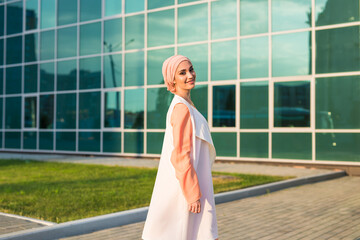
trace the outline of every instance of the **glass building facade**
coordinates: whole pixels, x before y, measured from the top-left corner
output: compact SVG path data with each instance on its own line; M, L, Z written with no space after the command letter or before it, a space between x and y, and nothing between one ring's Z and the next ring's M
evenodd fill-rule
M188 56L193 62L197 76L197 86L192 92L193 102L208 121L219 159L297 162L313 163L318 162L360 164L360 15L359 0L112 0L0 0L0 137L1 151L96 154L158 157L161 151L167 109L172 99L163 82L161 71L162 62L171 55L180 54Z

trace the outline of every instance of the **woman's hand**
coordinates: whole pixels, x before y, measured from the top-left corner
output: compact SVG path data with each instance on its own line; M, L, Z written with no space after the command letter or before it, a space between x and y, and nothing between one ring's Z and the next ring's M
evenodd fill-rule
M201 205L200 200L198 200L188 205L188 210L193 213L200 213L201 209Z

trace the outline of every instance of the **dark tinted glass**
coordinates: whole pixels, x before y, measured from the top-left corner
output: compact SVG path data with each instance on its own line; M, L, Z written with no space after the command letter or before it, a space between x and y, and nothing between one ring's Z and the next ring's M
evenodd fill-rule
M75 151L76 149L76 133L74 132L56 132L56 150L61 151Z
M5 21L4 16L5 18L4 13L4 8L5 8L4 6L0 6L0 36L3 36L4 34L4 25Z
M21 145L21 133L19 132L5 132L5 148L9 148L20 149Z
M4 94L3 81L4 83L4 77L3 72L4 74L4 69L2 68L0 68L0 95Z
M22 36L16 36L18 37L14 37L8 38L6 40L6 64L12 64L21 63L22 61Z
M120 127L121 121L121 92L119 91L116 91L112 92L105 92L104 101L104 127Z
M122 54L114 54L110 55L105 55L103 58L103 80L104 86L102 87L106 88L121 87L122 85Z
M54 59L55 41L55 31L53 30L49 31L45 31L40 33L40 59L43 60Z
M166 114L169 106L173 97L173 94L166 89L168 88L148 88L147 93L147 128L152 129L165 129L166 125Z
M125 124L124 128L141 129L144 127L144 89L128 89L130 90L125 90L125 103L124 101L125 107L124 111L125 115Z
M4 56L4 39L0 39L0 56ZM0 65L3 65L4 63L4 58L2 57L0 57Z
M57 94L56 98L56 128L59 129L75 129L76 127L76 95L75 93L71 93L69 94Z
M26 30L29 30L38 28L39 13L38 8L38 0L26 0L25 5L26 3Z
M162 149L163 141L164 137L164 133L162 132L148 132L147 135L147 153L150 154L160 154Z
M5 98L5 128L8 129L20 129L21 127L21 119L22 121L21 112L21 97L9 97Z
M208 85L196 85L194 89L191 92L191 99L196 107L197 110L203 115L205 119L208 119Z
M63 25L75 23L77 22L77 1L71 0L58 0L58 6L57 25Z
M36 149L37 141L37 132L29 132L25 131L27 132L23 132L23 149Z
M100 117L101 101L101 96L100 92L85 92L79 94L79 128L82 129L99 129L100 127L100 121L101 115Z
M100 0L80 0L80 21L87 21L101 18L102 6L102 1Z
M57 58L73 57L77 55L77 27L75 26L73 27L58 29L57 32Z
M65 90L75 90L77 87L77 69L76 60L70 60L66 61L61 61L57 62L57 89L58 91Z
M26 65L24 68L24 92L27 93L37 92L38 88L37 79L38 81L38 65L36 64L32 64L34 65Z
M78 144L79 151L94 152L100 152L100 132L79 132L79 138L78 136L79 146Z
M216 127L235 127L235 85L229 85L227 86L214 86L213 89L213 126Z
M27 128L36 128L37 124L37 97L25 97L24 100L24 127Z
M80 77L79 82L79 88L82 89L100 88L101 86L101 58L99 57L94 57L92 58L85 58L78 60L80 61L79 65L80 65L79 73Z
M25 54L24 52L25 58L25 62L29 62L36 61L39 59L38 42L38 33L31 33L33 34L29 34L25 35L25 44L24 48Z
M121 132L103 132L103 152L109 152L120 153L121 151Z
M259 158L268 158L268 133L247 133L243 132L241 133L240 134L240 157Z
M331 0L315 0L316 20L316 26L320 26L334 24L352 22L360 20L359 11L359 1L357 0L335 1Z
M16 1L18 2L9 3L6 5L7 9L7 17L6 21L7 25L7 35L18 33L22 32L23 24L23 1Z
M50 63L46 63L40 64L40 92L54 91L54 63L52 62L48 62Z
M272 133L272 158L293 159L297 159L312 160L312 138L311 133Z
M22 79L22 67L12 67L10 68L6 68L6 94L12 94L21 93L22 82L21 77Z
M144 139L144 133L142 132L125 132L124 135L124 152L129 153L143 153Z
M39 132L39 149L42 150L53 150L54 139L53 138L53 132Z
M235 133L227 133L213 132L211 133L217 156L225 156L234 157L236 156L237 148L237 134Z
M39 128L42 129L53 129L54 127L54 95L40 95L40 100L39 119L40 124Z

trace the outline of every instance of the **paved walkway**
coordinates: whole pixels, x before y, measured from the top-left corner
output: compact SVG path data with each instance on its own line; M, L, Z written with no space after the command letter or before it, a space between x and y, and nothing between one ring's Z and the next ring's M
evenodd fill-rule
M19 218L6 215L0 214L0 236L1 238L1 234L11 233L14 232L29 229L41 227L46 226L46 225L35 222L29 220L21 219Z

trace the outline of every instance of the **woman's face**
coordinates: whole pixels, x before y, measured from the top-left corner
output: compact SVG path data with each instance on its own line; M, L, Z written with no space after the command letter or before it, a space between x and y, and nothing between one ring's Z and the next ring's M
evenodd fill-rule
M175 75L175 79L174 80L176 92L190 90L194 88L195 86L196 73L195 72L192 65L189 61L182 61L177 68Z

